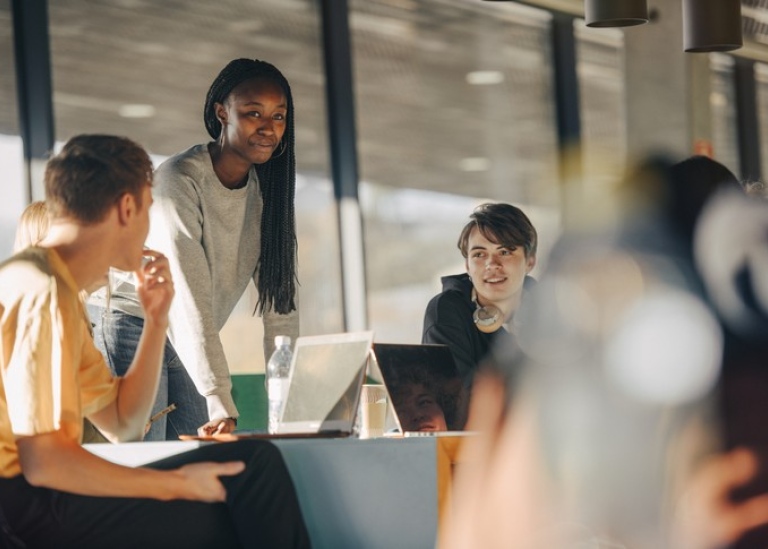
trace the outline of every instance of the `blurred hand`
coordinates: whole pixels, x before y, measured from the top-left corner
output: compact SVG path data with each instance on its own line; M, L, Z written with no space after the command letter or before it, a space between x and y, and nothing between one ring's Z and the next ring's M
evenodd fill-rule
M168 313L174 294L174 289L168 261L166 257L157 251L146 249L142 254L149 259L136 273L137 282L137 293L145 315L145 319L161 325L168 323Z
M198 436L209 436L219 434L224 434L234 432L236 425L234 418L224 418L210 421L198 428Z
M440 525L438 545L439 549L456 549L477 548L488 549L516 547L566 547L562 543L541 541L542 534L552 526L548 515L549 503L541 470L542 457L539 453L535 427L535 413L527 403L516 402L513 413L506 413L504 380L492 374L479 373L474 380L466 429L477 433L463 441L459 457L451 496Z
M201 462L183 466L176 471L184 477L187 492L183 495L183 499L212 503L225 501L226 490L218 477L225 476L233 476L239 474L245 469L245 463L236 461L219 463L213 462Z
M749 482L757 473L759 465L756 455L748 449L740 448L727 453L709 458L693 475L686 491L677 509L673 533L675 537L673 546L685 549L712 549L729 545L736 541L748 531L759 526L768 524L768 495L762 495L740 502L732 501L730 495L733 490Z

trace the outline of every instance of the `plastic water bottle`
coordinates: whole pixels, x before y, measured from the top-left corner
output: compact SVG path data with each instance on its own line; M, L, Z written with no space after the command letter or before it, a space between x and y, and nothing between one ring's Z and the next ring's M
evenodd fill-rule
M291 338L287 336L275 336L275 350L268 361L266 375L269 407L268 412L268 433L273 434L278 432L278 428L290 381L290 370L292 359Z

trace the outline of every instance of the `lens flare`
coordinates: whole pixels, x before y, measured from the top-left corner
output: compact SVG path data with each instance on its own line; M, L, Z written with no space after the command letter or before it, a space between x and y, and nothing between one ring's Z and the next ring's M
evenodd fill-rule
M605 366L609 377L622 391L639 401L654 404L677 405L692 401L704 395L713 388L718 376L722 352L722 334L716 320L708 309L701 301L690 294L675 290L669 289L650 294L631 308L619 324L616 335L607 346L605 352Z

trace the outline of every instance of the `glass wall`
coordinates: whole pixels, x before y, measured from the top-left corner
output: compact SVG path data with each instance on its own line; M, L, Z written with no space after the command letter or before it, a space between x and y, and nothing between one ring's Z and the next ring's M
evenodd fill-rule
M0 183L3 198L0 202L0 257L7 257L11 253L17 220L26 203L27 188L23 160L23 146L19 133L16 73L14 59L13 28L10 0L0 0L0 172L2 176Z
M759 132L761 155L761 164L762 180L768 179L768 65L764 63L755 63L755 71L758 115Z
M725 165L735 174L741 174L739 158L736 95L734 73L734 62L732 57L724 54L710 54L711 80L711 93L710 100L712 119L712 130L714 154L714 158Z
M0 134L16 137L19 133L17 110L17 102L16 75L14 59L13 26L10 0L0 0L0 130Z
M513 2L450 0L349 0L354 73L370 323L380 341L419 341L424 306L440 289L440 276L465 269L455 239L474 206L485 201L509 201L529 212L541 237L539 271L545 266L548 247L559 236L560 207L549 13ZM157 2L150 0L54 0L49 5L56 133L59 142L82 132L118 133L135 139L162 158L209 139L202 124L202 105L210 82L225 63L236 57L263 58L278 65L292 84L297 110L298 187L297 194L301 320L302 334L330 333L343 330L337 213L329 178L326 112L318 4L315 0L226 0L219 2ZM623 36L621 31L585 29L580 21L575 25L586 182L599 189L622 171L626 154L624 96ZM712 54L712 100L715 156L738 172L736 125L731 57ZM11 150L1 158L21 158L16 113L9 0L0 0L0 40L9 46L0 49L0 134L9 135ZM243 301L224 335L231 347L260 340L260 323L250 315L256 298L251 291ZM261 359L249 346L242 352L244 365ZM22 177L6 167L5 177Z
M202 118L205 95L213 79L230 60L241 57L264 59L278 66L291 84L296 110L298 184L296 206L298 224L301 334L337 333L343 329L342 318L336 210L328 173L327 127L319 15L315 0L226 0L215 2L156 2L148 0L59 0L50 3L50 19L56 137L60 142L82 132L118 133L134 139L162 158L209 140ZM251 288L235 311L222 335L233 371L261 371L264 363L261 348L261 322L252 316L256 299L255 289Z
M607 186L612 186L623 173L626 160L626 119L624 87L625 83L624 50L623 31L616 29L597 29L586 27L584 21L579 19L574 24L577 49L577 73L578 77L582 136L582 153L585 192L599 194L604 193Z
M558 215L557 152L548 13L511 3L467 2L463 0L351 0L350 5L361 176L361 204L364 221L370 324L380 342L420 342L424 310L430 298L441 290L440 276L465 271L456 240L474 206L485 201L505 201L524 208L542 235L542 256L556 231Z

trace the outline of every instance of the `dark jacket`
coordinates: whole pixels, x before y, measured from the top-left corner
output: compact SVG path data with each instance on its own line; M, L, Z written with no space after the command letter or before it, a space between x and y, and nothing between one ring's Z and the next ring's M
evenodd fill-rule
M426 309L423 328L422 343L435 344L445 344L450 347L459 373L465 380L466 385L470 385L473 376L481 360L489 353L490 349L505 340L510 340L513 336L503 328L489 334L479 331L474 324L473 315L476 307L471 298L472 284L467 274L442 277L443 291L431 300ZM524 283L524 294L536 283L533 278L526 276Z

